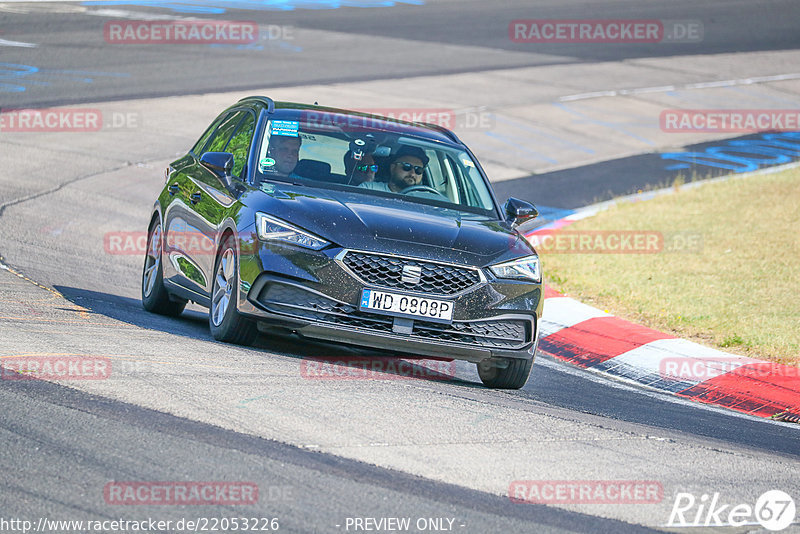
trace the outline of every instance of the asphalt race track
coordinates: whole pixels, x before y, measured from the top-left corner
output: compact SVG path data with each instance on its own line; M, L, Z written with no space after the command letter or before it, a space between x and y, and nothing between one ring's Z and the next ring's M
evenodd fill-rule
M89 527L59 526L49 521L172 520L171 526L142 528L154 532L195 532L185 522L238 517L278 519L280 532L368 532L353 519L410 518L411 532L764 532L754 516L740 526L669 526L678 493L752 507L766 490L780 490L800 499L800 428L694 404L603 378L540 355L524 390L494 391L483 388L472 364L456 363L454 376L410 378L389 372L369 380L312 380L303 365L321 358L365 358L373 354L357 348L262 336L253 347L225 345L211 339L204 310L193 305L177 320L144 313L139 298L142 252L110 247L109 236L143 233L167 164L190 146L221 109L247 93L367 109L455 109L458 118L493 117L488 125L457 124L456 130L485 164L500 199L513 195L536 202L546 219L597 201L670 184L681 173L696 171L702 178L798 160L755 151L764 134L666 134L658 129L658 110L673 107L800 108L800 5L790 1L688 1L544 2L418 1L126 1L104 2L0 2L0 110L61 106L101 109L106 120L100 132L0 132L0 357L73 355L110 361L113 371L106 379L62 382L0 379L0 532L21 532L22 519L41 532L95 532ZM510 20L531 19L648 19L701 22L702 38L687 42L590 44L514 43L508 36ZM105 42L104 25L111 20L172 20L189 16L257 22L260 40L247 45L124 45ZM260 488L256 503L214 505L114 504L103 491L109 484L125 482L244 482ZM528 504L509 499L509 486L520 480L556 481L655 482L664 492L655 502ZM679 153L709 151L719 157L702 168L683 166ZM703 85L714 80L733 80L721 87ZM385 523L376 532L401 532ZM685 517L707 517L695 507ZM783 532L800 532L797 522Z

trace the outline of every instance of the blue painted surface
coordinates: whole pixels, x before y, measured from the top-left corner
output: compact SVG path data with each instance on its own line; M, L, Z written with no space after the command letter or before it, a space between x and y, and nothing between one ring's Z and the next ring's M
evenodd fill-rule
M28 86L34 85L47 86L63 82L93 83L97 77L129 77L128 73L101 72L76 70L46 69L39 68L35 66L11 63L0 63L0 92L25 92Z
M392 7L399 4L416 5L424 5L424 0L214 0L208 1L194 0L99 0L97 1L85 1L81 5L90 6L118 6L125 5L154 7L168 9L178 13L195 14L218 14L225 13L227 9L285 11L292 11L298 9L316 9L320 10L335 9L342 7L358 7L363 8L386 7Z
M570 215L576 212L574 210L548 206L536 205L539 215L530 226L538 230L549 229L553 223Z
M785 132L783 133L769 133L761 134L758 138L734 140L711 146L700 152L676 152L664 153L660 155L661 159L677 162L665 166L665 170L672 170L689 169L696 166L702 166L731 171L735 173L752 172L763 166L779 165L800 159L800 132Z

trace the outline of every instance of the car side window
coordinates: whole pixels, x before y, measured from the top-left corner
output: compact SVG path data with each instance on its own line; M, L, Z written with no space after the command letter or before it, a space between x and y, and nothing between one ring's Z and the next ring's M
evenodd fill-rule
M226 147L225 151L234 155L234 163L232 171L232 176L239 178L243 178L241 174L248 157L249 151L255 128L255 115L245 111L245 117L239 125Z
M219 126L211 138L207 146L203 152L223 152L229 141L237 125L244 117L248 113L245 111L238 111L225 118L223 122Z
M226 117L230 116L230 113L224 113L217 117L207 129L201 137L192 148L191 152L198 156L202 155L204 148L209 139Z

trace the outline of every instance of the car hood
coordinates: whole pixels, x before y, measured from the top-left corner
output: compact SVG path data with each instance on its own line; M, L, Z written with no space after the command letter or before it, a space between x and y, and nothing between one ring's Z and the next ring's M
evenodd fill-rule
M482 266L489 263L532 253L532 248L504 222L496 220L481 220L479 216L450 209L359 192L313 188L288 184L272 184L255 193L260 200L250 206L256 211L262 211L287 221L345 248L418 256L450 262Z

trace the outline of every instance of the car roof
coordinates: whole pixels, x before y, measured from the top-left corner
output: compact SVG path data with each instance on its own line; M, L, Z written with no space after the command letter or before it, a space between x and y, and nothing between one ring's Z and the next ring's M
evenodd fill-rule
M368 113L338 108L284 101L274 101L268 97L260 96L252 96L241 99L239 103L251 102L266 105L268 113L274 113L277 118L296 118L305 114L315 113L314 118L322 122L328 122L332 124L341 124L341 117L358 117L362 125L370 129L385 130L404 135L427 139L453 145L463 146L462 142L451 130L439 125L423 122L414 122ZM431 112L442 111L432 109ZM447 111L449 116L454 113Z

